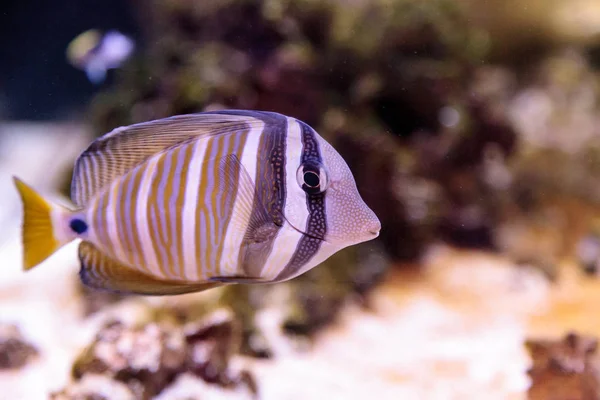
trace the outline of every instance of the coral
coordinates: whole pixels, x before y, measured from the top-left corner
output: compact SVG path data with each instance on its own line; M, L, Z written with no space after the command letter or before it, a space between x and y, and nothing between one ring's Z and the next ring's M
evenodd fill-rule
M557 341L530 341L526 343L533 360L533 365L529 373L532 380L532 385L529 390L528 395L530 399L549 399L554 398L559 399L597 399L600 394L600 386L599 373L600 361L596 352L597 348L597 339L589 337L581 336L575 333L570 333L561 340Z
M103 394L94 392L98 380L109 382L117 390L127 391L139 399L150 399L157 395L170 385L181 375L185 373L191 374L209 383L232 389L242 386L255 393L258 389L251 374L244 370L235 372L229 369L230 358L239 352L241 337L240 328L230 311L218 310L200 319L180 326L166 323L150 322L134 326L127 326L120 322L114 321L107 324L99 331L94 340L75 362L72 371L74 380L69 387L62 391L59 398L78 398L84 395L78 393L92 393L100 398Z
M188 346L187 357L187 369L194 374L208 382L229 385L233 383L233 379L228 376L228 364L231 356L239 351L241 336L240 326L231 313L223 311L212 314L201 320L190 323L183 329Z
M104 374L125 383L141 398L150 398L158 393L172 380L185 359L185 340L181 332L151 323L141 327L129 328L118 322L114 322L107 325L99 331L94 342L78 359L73 366L73 377L78 380L87 374Z

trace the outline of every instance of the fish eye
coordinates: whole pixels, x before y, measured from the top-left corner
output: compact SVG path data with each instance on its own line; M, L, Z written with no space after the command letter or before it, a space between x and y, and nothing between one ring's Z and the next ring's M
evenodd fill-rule
M320 182L320 180L319 176L316 172L310 171L305 171L303 176L304 182L307 186L311 188L315 188L319 186Z
M326 170L321 164L313 161L305 162L298 168L297 175L297 181L301 188L308 194L317 194L322 193L328 188L328 179Z

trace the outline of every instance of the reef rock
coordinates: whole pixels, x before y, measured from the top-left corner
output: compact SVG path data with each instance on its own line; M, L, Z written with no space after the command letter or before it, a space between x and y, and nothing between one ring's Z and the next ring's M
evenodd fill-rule
M182 333L178 330L152 323L139 327L128 327L119 322L112 322L102 328L89 348L85 350L75 363L73 369L73 377L78 380L88 374L103 374L128 385L136 395L142 398L150 398L157 394L172 381L184 363L187 348Z
M116 390L128 390L137 399L149 399L156 396L184 374L190 374L210 384L215 384L225 389L245 388L248 393L257 393L257 386L251 374L246 370L233 371L230 367L230 358L239 352L241 339L241 328L230 311L218 310L200 319L188 322L182 326L169 323L150 322L137 326L128 326L121 322L113 321L102 327L91 344L78 358L73 365L72 374L75 380L69 387L56 395L58 399L80 398L78 393L92 393L99 380L103 379L115 386Z
M11 369L20 368L24 366L39 353L36 348L24 339L20 330L16 325L8 324L0 324L0 370L5 369Z
M555 341L528 341L526 344L531 354L533 361L533 365L529 372L532 380L532 385L529 390L529 398L533 400L569 399L576 400L591 400L600 398L600 359L597 353L597 339L578 335L574 333L570 333L561 340Z

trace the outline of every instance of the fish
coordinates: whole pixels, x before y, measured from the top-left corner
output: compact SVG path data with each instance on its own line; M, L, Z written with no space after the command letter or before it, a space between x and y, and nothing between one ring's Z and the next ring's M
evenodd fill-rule
M67 207L54 203L18 178L13 177L23 205L22 239L23 247L23 270L28 271L40 264L67 243L78 240L79 276L84 285L100 290L143 295L174 295L201 291L232 284L268 284L290 280L315 267L343 248L377 238L381 227L379 220L360 195L353 175L343 157L309 125L295 118L274 112L245 110L221 110L173 116L117 128L92 142L76 159L71 184L71 204Z
M135 48L135 43L131 38L118 31L114 30L103 33L95 29L91 29L80 34L69 43L66 53L68 62L75 67L85 71L88 80L94 84L101 84L106 78L107 70L119 68L132 54Z

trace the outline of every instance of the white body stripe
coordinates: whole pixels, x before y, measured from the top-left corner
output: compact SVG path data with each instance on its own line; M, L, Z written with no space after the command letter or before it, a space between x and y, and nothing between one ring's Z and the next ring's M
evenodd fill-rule
M136 210L136 216L138 233L144 256L147 261L146 266L151 273L159 277L163 275L160 270L156 254L155 254L150 233L151 226L147 218L147 212L148 198L153 175L155 171L158 158L153 156L148 162L145 168L146 169L141 179L141 185Z
M290 224L302 230L306 227L309 214L306 198L306 194L297 181L297 169L301 166L302 150L301 128L297 120L293 118L288 118L288 136L286 146L286 192L285 215Z
M292 227L285 221L276 238L273 245L273 250L269 256L261 273L261 277L271 280L277 277L284 267L288 264L295 252L298 244L303 235Z
M201 170L202 164L206 150L206 143L209 139L201 139L195 143L192 157L189 166L187 166L188 174L185 184L185 190L182 217L182 238L183 242L184 274L186 280L193 281L199 280L198 271L198 266L196 266L196 248L198 240L195 236L195 220L196 210L198 206L197 201L198 189L200 184Z
M242 272L238 270L238 260L240 247L245 233L245 229L240 229L240 224L234 224L230 223L225 234L223 250L220 266L222 274L227 275L235 275ZM241 163L247 171L253 183L256 179L257 161L257 154L263 130L265 124L261 122L252 127L248 134L247 139L242 154ZM240 215L239 194L236 197L232 215ZM244 227L249 223L248 218L242 222Z

